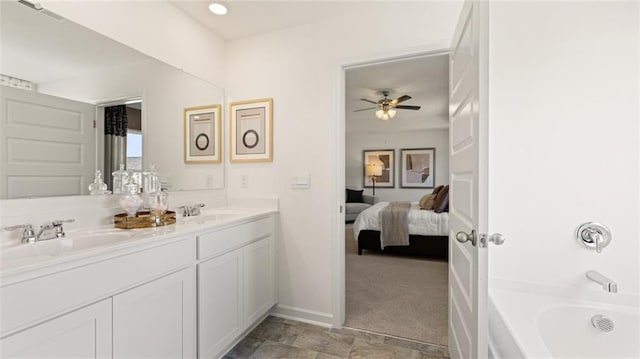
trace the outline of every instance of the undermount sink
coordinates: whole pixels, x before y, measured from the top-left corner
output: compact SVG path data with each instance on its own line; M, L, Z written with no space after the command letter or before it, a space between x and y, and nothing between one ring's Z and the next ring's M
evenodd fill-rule
M0 253L1 268L5 268L34 263L50 258L105 245L116 243L132 238L135 234L134 232L111 229L97 230L73 231L68 232L64 238L45 240L32 243L21 243L8 248L4 248Z

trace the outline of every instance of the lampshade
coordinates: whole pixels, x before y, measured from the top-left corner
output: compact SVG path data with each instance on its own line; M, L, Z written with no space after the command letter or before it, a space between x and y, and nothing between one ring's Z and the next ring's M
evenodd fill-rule
M383 170L381 163L373 162L371 162L366 165L366 175L369 176L381 176L382 174L382 168Z
M376 111L376 115L379 119L383 120L387 120L394 117L396 114L396 109L393 108L388 105L378 105L378 109Z

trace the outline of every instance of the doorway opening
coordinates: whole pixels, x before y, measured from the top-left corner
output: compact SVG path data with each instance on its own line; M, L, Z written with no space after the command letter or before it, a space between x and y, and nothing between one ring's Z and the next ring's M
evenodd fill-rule
M374 249L366 249L360 254L359 242L377 231L379 240L379 213L391 202L411 202L411 210L420 210L416 204L422 197L432 193L435 187L449 184L448 51L438 51L397 59L373 62L345 68L345 155L344 182L351 194L359 192L373 204L361 204L362 211L354 215L347 204L347 222L343 232L345 263L344 277L345 289L345 327L410 339L431 344L446 346L448 326L448 267L446 249L440 257L434 253L414 252L410 249L404 254L385 253ZM378 162L385 165L382 175L367 171L366 162L372 152L382 152L385 157ZM386 97L401 100L394 103L399 106L391 118L376 115ZM429 240L438 237L446 244L447 228L443 225L432 233L424 232L411 233ZM421 163L420 175L408 176L417 163ZM375 182L375 197L372 193Z
M104 178L109 190L113 190L113 173L122 170L131 171L135 182L141 184L144 165L143 160L143 126L142 99L138 97L114 101L106 104L101 104L98 117L103 119L103 125L98 134L99 138L96 142L100 147L102 168L104 172Z

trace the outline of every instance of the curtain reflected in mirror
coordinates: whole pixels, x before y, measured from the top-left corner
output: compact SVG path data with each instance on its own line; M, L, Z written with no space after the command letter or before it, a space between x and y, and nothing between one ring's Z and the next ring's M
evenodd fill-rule
M126 166L127 160L127 112L126 105L106 106L104 110L105 118L104 165L105 167L104 177L109 189L113 191L113 172L119 169L121 164Z

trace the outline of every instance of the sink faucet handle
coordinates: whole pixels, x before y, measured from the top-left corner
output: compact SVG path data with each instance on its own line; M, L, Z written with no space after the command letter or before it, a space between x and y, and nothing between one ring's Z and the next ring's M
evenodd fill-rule
M22 243L23 242L33 242L36 238L33 227L31 224L27 223L26 224L7 227L3 228L6 229L4 230L11 231L19 229L23 229L21 236Z
M67 219L63 220L57 220L52 222L53 225L56 230L55 233L56 238L64 238L66 234L63 227L63 223L71 223L75 222L75 219Z
M75 219L66 219L62 220L58 220L52 221L52 225L55 226L60 226L64 223L71 223L75 222Z
M196 204L192 205L190 209L191 215L199 215L200 213L201 208L205 206L205 204L201 203Z
M33 230L33 228L31 224L27 223L26 224L10 226L8 227L4 227L5 230L10 231L16 230L19 229L29 229Z
M182 216L185 217L190 216L191 212L190 211L190 207L188 205L184 205L176 208L179 209L182 211Z

